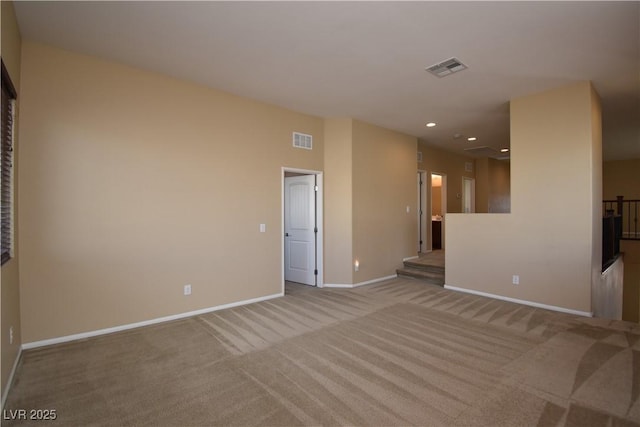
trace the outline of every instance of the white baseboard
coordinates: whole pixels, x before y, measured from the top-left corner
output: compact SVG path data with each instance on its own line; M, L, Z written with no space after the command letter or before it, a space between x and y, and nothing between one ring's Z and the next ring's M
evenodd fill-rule
M406 261L412 260L414 259L418 259L419 257L420 256L416 255L414 256L403 258L403 262Z
M92 331L49 339L22 344L22 349L26 350L46 346L68 342L108 334L151 325L185 318L225 309L254 303L284 296L284 293L279 293L265 296L236 302L221 305L193 311L163 317L124 325Z
M355 288L361 286L377 283L383 281L397 278L397 274L392 275L374 279L353 284L329 284L325 283L323 287L334 288Z
M444 284L444 288L450 290L482 296L494 299L506 301L548 310L570 314L586 317L593 317L593 312L588 312L570 309L562 307L550 305L524 300L517 299L494 294L492 294L474 290L456 287Z
M4 411L4 408L8 394L13 383L13 381L22 353L22 346L19 349L8 378L7 383L3 385L4 389L2 394L0 410Z

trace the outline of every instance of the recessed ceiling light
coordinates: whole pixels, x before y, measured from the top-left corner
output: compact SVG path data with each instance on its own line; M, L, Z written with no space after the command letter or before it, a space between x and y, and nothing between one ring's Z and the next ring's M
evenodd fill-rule
M500 151L504 153L509 152L509 148L502 148Z
M430 122L426 124L426 127L435 127L436 125L436 123L434 122Z
M470 141L475 141L478 139L475 137L468 137L467 140Z

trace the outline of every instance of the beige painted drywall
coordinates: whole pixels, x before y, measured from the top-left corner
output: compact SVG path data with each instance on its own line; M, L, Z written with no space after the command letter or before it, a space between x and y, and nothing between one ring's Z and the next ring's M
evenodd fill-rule
M416 138L348 118L326 119L324 127L325 145L325 285L351 285L393 275L404 258L415 255L417 243L417 222L416 218L417 188L415 162ZM355 271L354 264L358 259L359 269ZM405 210L409 205L409 213Z
M606 318L616 320L622 320L623 308L623 291L624 261L623 257L618 257L606 270L601 273L600 285L595 287L592 292L594 317Z
M443 212L443 219L441 223L442 244L442 248L446 250L446 243L445 239L448 226L446 219L446 213L462 213L462 201L463 177L475 178L475 162L474 158L460 155L444 150L429 146L427 142L418 140L418 151L422 153L423 161L417 163L418 169L426 171L430 173L434 172L445 176L443 188L446 188L446 212ZM426 248L432 248L432 233L428 230L432 230L432 215L426 214L426 227L427 231L426 242ZM439 203L441 199L435 201L433 205L427 204L427 210L431 212L438 209L437 203ZM470 172L465 170L466 163L470 163L472 167Z
M24 343L101 329L279 293L282 288L281 167L323 170L323 120L134 68L25 41L22 54L20 193L20 266L22 322ZM314 136L312 151L292 148L293 130ZM183 285L192 284L192 296L183 296ZM259 223L266 223L266 233L259 233Z
M510 162L507 160L500 160L489 158L476 159L476 213L510 213Z
M622 195L626 199L633 199L640 200L640 159L627 159L629 160L609 161L603 162L603 198L606 200L615 200L617 195Z
M18 235L17 204L14 196L14 249L13 258L3 265L0 270L1 290L1 343L1 369L0 394L4 397L8 389L11 371L16 361L22 341L21 332L19 280ZM21 97L20 84L21 58L21 38L14 13L13 2L9 1L2 1L0 11L1 17L1 56L16 90L18 94L16 109L18 109ZM20 149L20 142L19 133L16 128L14 136L14 188L18 189L18 161ZM10 328L13 328L14 341L11 345L9 334ZM16 116L16 127L20 118Z
M442 216L443 212L442 211L442 186L436 186L432 185L431 190L431 199L432 205L431 212L432 216L434 215L438 215Z
M352 155L352 119L342 118L325 119L324 126L325 147L324 152L324 231L324 282L328 284L353 284L353 209L352 176L353 172Z
M353 274L355 284L395 274L395 270L401 266L403 258L415 256L418 243L417 206L417 171L415 167L417 144L417 138L354 120L353 125L353 257L359 261L359 271Z
M620 247L624 257L623 303L622 312L622 319L627 321L640 322L640 241L622 240Z
M614 281L613 287L621 288L620 276L608 277L602 274L602 231L603 223L602 219L603 171L602 123L602 111L599 96L592 84L589 84L591 123L590 142L591 148L588 153L591 161L589 173L589 192L587 196L590 202L591 210L590 218L591 222L591 299L592 312L595 312L594 308L596 304L602 306L603 304L610 305L615 304L619 306L619 302L610 301L611 296L604 301L598 291L602 287L611 285Z
M2 0L0 9L2 30L1 31L2 38L1 41L1 56L4 63L15 87L18 91L20 81L21 57L21 46L22 42L20 33L15 15L13 1L9 0Z
M592 312L591 295L592 283L599 282L601 225L600 209L601 189L596 182L601 179L600 169L594 166L601 162L600 109L598 97L589 82L580 82L569 86L512 100L511 107L511 214L462 215L449 213L446 240L446 285L584 312ZM512 275L519 275L520 285L512 285Z
M457 196L462 194L462 177L475 178L474 158L460 155L447 151L429 146L426 142L418 140L418 151L423 152L423 161L417 164L418 169L445 175L447 180L446 186L447 192L447 213L458 213L462 212L462 198ZM470 172L465 171L465 163L470 162L473 170Z
M489 158L476 159L475 166L476 183L475 196L475 203L476 213L489 213L490 184L489 177Z

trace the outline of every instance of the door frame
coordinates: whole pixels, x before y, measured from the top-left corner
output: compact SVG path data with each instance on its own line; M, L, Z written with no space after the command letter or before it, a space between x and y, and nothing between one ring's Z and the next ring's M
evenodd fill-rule
M281 167L281 225L280 229L281 255L281 279L282 293L284 296L285 288L285 217L285 175L287 172L296 173L307 175L315 175L316 179L316 184L318 188L316 200L316 224L318 228L316 235L316 267L318 271L316 287L321 288L324 286L324 279L323 272L324 268L323 259L323 237L324 233L323 210L323 172L321 171L303 169L287 167Z
M462 209L463 213L475 213L475 179L467 176L462 176ZM469 212L465 212L465 199L466 195L465 182L468 181L471 183L470 188L470 208Z
M418 210L417 214L418 228L418 253L426 253L431 251L431 245L429 244L431 233L429 232L430 220L429 214L431 210L431 200L430 202L431 192L427 189L430 185L430 174L425 170L419 169L417 173L418 184ZM422 238L422 243L419 242Z
M433 195L432 188L432 180L431 178L433 174L441 176L442 181L441 188L441 209L442 213L441 226L441 248L445 250L445 229L447 206L447 199L448 195L447 190L447 174L442 172L434 171L429 171L428 174L429 185L428 186L429 195L428 199L431 204ZM432 226L433 207L432 203L429 208L428 223L429 230ZM432 237L430 234L429 247L432 252L433 249L433 244Z

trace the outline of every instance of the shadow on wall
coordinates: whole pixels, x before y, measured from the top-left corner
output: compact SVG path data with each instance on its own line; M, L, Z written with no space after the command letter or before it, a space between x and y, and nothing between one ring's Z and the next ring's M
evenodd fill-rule
M476 159L476 213L511 213L510 177L510 160L500 160L489 158Z

